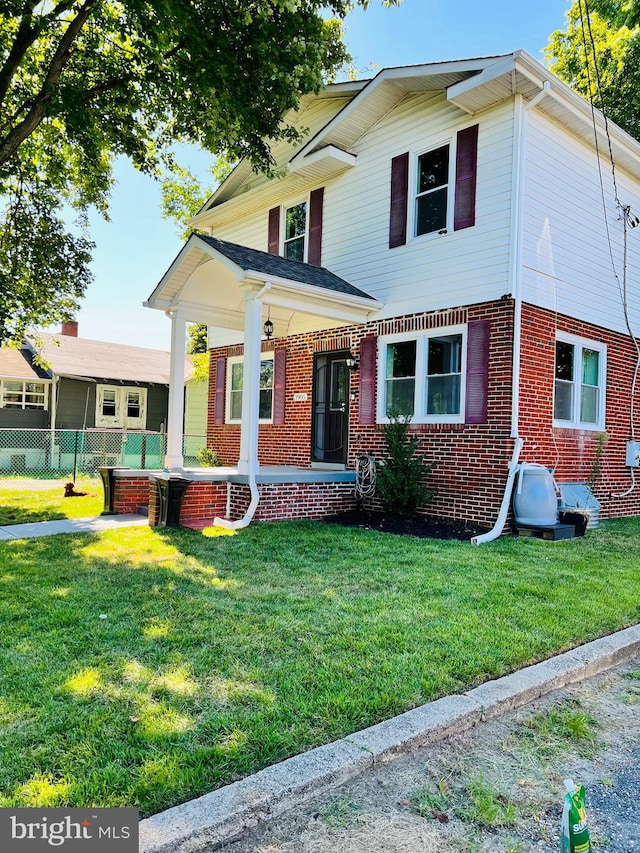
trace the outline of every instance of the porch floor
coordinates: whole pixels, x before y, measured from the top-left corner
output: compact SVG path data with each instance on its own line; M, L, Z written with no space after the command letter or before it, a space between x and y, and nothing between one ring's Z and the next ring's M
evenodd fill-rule
M326 468L305 468L293 466L260 466L256 475L256 483L261 484L288 483L355 482L355 472L351 471ZM199 481L208 482L223 481L241 484L246 484L250 481L248 474L240 473L237 467L218 467L205 469L186 469L174 472L185 478L195 482Z

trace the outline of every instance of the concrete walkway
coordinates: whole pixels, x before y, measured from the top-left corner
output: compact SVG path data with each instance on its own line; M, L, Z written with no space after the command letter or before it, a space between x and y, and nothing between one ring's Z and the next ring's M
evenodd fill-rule
M122 514L118 515L67 519L11 525L0 527L0 541L40 537L64 533L101 532L105 530L148 525L148 518L142 515L134 514Z

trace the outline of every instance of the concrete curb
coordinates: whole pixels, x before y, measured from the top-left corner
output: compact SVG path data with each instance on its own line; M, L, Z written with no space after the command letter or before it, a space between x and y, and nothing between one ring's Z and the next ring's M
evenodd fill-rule
M240 781L140 822L140 853L192 853L212 849L240 835L244 830L305 802L311 797L349 780L378 763L390 760L397 755L463 731L560 688L598 674L632 658L640 652L640 625L636 625L458 695L448 696L410 711L337 741L283 761Z

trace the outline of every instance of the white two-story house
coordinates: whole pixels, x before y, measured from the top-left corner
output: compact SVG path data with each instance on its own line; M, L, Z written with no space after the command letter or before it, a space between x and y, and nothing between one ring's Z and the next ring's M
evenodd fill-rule
M253 172L249 162L240 162L193 220L194 232L146 303L171 314L175 389L182 388L180 358L186 321L206 322L210 328L211 363L208 443L249 487L258 518L271 465L347 476L361 455L384 456L382 428L393 411L410 416L423 454L435 464L430 476L436 495L427 512L492 525L502 503L509 466L516 456L554 469L557 481L592 482L606 516L640 513L640 486L635 486L636 373L640 355L640 229L633 231L640 213L640 146L524 51L502 56L384 69L371 80L335 84L302 99L299 111L286 119L307 130L301 142L274 144L275 178ZM170 400L169 466L180 469L181 394ZM286 515L323 514L314 501L333 511L330 499L302 491L288 498Z

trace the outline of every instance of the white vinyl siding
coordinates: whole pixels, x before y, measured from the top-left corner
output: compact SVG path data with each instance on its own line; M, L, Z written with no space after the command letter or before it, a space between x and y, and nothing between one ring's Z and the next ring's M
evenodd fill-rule
M602 194L595 152L585 143L535 109L528 114L526 178L523 205L523 300L602 327L627 333L621 294L623 271L623 226L614 198L610 166L606 150L602 150L602 175L608 231L605 225ZM640 182L631 179L618 163L616 171L619 198L637 214L640 210ZM629 229L628 250L628 268L631 280L636 281L640 267L640 229ZM628 304L632 328L640 330L640 291L633 285L629 290ZM612 254L617 277L612 266Z
M494 300L508 291L511 183L513 140L513 104L507 103L482 113L479 124L476 227L410 240L406 245L390 251L388 245L391 158L408 149L415 160L425 151L454 140L458 131L474 123L467 114L447 102L443 96L419 95L406 97L394 110L360 139L354 149L358 164L325 183L323 218L322 265L385 304L380 318ZM213 210L211 221L216 237L267 251L267 210L276 203L286 207L300 201L299 177L291 176L280 181L280 197L245 217L217 226ZM290 335L305 329L291 326Z

